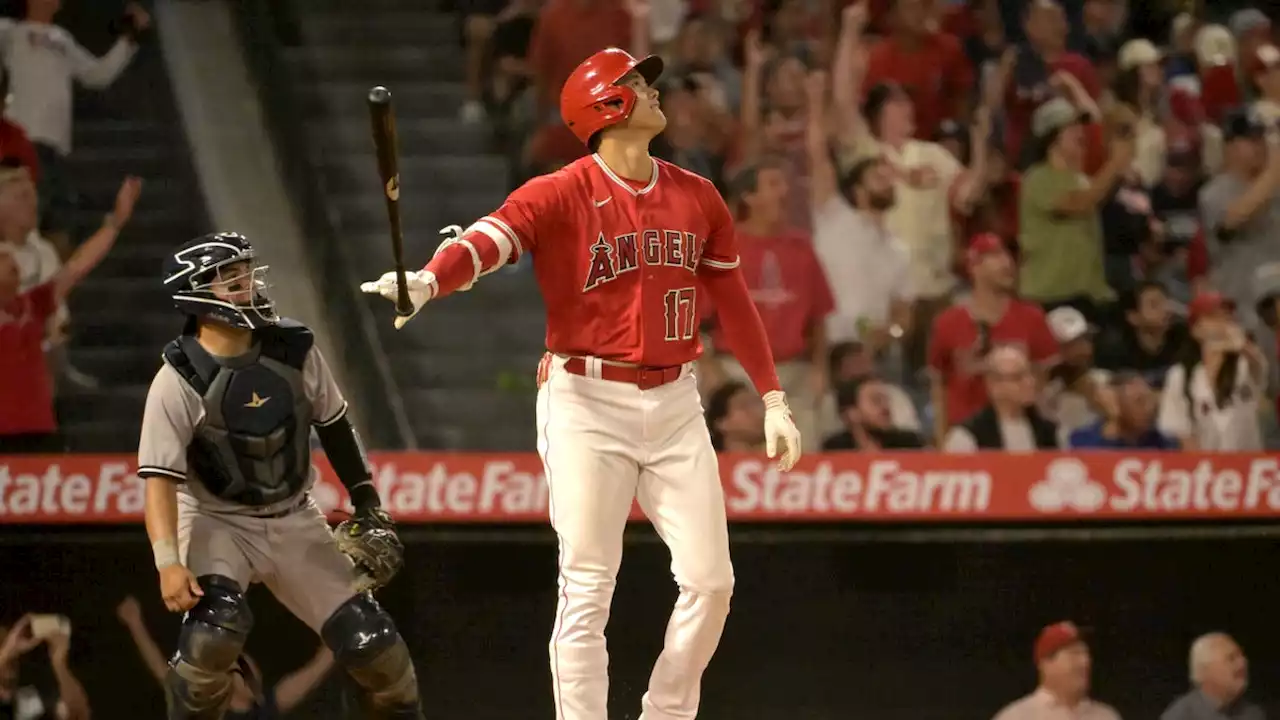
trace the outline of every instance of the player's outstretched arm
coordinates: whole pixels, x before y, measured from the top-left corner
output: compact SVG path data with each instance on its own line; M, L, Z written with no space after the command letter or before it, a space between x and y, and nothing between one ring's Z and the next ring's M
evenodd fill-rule
M395 325L398 330L428 302L456 292L468 290L479 278L520 259L523 253L534 248L539 229L555 218L559 195L555 175L534 178L511 194L502 206L464 229L459 226L451 226L441 230L447 235L423 270L406 274L408 289L414 308L413 315L396 318ZM379 295L395 303L398 293L396 272L388 272L375 281L362 283L362 292Z

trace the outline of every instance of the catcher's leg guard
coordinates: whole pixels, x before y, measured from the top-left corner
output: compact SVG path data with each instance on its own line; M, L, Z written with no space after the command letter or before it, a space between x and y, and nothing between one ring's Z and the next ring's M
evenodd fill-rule
M220 720L231 697L232 685L231 671L241 652L253 623L253 617L238 583L221 575L206 575L197 579L205 594L186 615L180 633L177 650L164 681L169 720Z
M334 653L336 660L365 691L364 705L367 716L374 720L423 720L418 686L414 669L407 647L397 631L393 620L367 592L353 597L337 609L320 630L324 642Z

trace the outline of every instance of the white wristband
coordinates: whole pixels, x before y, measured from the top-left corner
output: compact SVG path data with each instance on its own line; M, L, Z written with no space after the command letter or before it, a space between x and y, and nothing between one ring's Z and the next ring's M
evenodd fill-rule
M165 538L152 544L153 554L155 561L156 570L162 570L170 566L179 564L179 559L177 546L175 541L170 538Z
M789 410L784 392L775 390L767 393L762 397L766 409L778 409Z

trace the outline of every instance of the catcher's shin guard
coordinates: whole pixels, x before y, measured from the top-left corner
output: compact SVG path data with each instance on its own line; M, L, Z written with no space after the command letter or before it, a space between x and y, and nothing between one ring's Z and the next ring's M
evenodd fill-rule
M367 718L374 720L423 720L416 675L407 647L397 631L393 620L367 592L353 597L337 609L322 628L321 635L326 645L334 652L335 658L364 691L363 704Z
M205 594L186 615L180 633L177 650L164 681L169 720L220 720L232 694L232 671L242 650L254 620L237 582L215 574L197 578Z

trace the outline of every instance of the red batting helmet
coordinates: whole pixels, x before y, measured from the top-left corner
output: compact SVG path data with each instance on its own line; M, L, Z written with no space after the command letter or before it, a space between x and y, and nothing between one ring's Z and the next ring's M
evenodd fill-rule
M573 71L563 86L560 97L561 115L566 125L583 143L587 143L594 134L620 122L630 115L638 99L634 90L616 83L633 70L640 73L647 83L653 84L663 71L663 60L657 56L649 56L639 61L625 51L617 48L607 48L586 59Z

